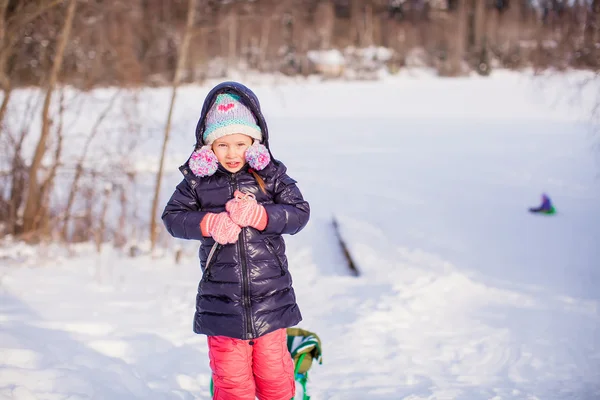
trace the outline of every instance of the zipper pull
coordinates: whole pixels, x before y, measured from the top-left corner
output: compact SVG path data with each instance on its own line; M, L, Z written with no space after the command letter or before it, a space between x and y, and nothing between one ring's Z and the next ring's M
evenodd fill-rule
M211 276L210 270L211 264L212 261L217 251L219 251L222 246L222 245L217 242L215 242L212 247L210 252L207 258L205 271L204 276L205 276L205 280L210 280Z

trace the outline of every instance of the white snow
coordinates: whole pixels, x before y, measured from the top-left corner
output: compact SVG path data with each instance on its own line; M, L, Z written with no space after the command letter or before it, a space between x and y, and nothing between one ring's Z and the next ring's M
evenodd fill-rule
M600 199L598 126L589 122L596 89L585 88L576 104L564 82L583 76L579 74L534 78L530 74L499 71L488 78L441 79L418 69L378 82L248 82L260 98L271 131L271 146L276 157L284 161L312 206L311 222L300 234L286 239L297 296L304 318L299 326L317 333L323 341L323 365L312 366L308 388L313 399L600 399ZM182 245L186 257L177 265L170 250L162 256L131 258L107 246L100 256L86 246L73 247L70 257L58 247L32 247L10 242L0 249L0 399L208 399L210 374L205 337L193 334L191 328L197 284L200 276L195 243L169 239L173 247ZM180 179L176 167L185 161L194 143L193 131L208 86L184 86L179 94L163 192L163 205ZM159 155L161 123L167 115L168 89L145 89L139 92L138 113L147 116L131 161L141 175L152 176ZM362 274L358 278L348 274L330 222L335 214ZM541 192L549 193L559 212L550 218L528 214L527 208L538 204ZM145 216L152 199L150 182L135 195ZM84 123L103 107L89 108L83 118L72 117L81 132L90 132ZM81 95L92 104L92 96L109 96L110 90ZM23 91L15 98L24 100L31 91ZM126 123L117 119L111 127Z
M307 54L308 59L314 63L320 64L329 65L341 66L345 64L344 56L340 51L336 49L330 50L323 50L319 51L315 50L308 51Z

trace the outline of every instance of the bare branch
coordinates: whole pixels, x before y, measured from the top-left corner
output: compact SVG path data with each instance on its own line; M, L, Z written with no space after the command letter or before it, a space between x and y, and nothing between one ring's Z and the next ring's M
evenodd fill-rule
M173 111L175 103L177 91L186 61L188 49L192 34L192 29L195 17L195 0L189 0L188 5L188 11L186 27L182 44L180 50L175 75L173 79L171 100L166 123L158 171L156 179L155 191L151 209L150 237L151 247L152 251L156 245L157 231L157 211L164 165L165 156L171 128Z
M89 134L83 147L82 153L75 167L75 173L69 194L66 207L64 213L62 233L62 237L66 240L67 236L68 228L71 216L71 211L74 203L75 197L79 187L79 183L84 171L83 166L85 162L89 148L93 140L96 136L102 123L108 115L120 93L120 89L113 94L113 95L105 108L96 120Z

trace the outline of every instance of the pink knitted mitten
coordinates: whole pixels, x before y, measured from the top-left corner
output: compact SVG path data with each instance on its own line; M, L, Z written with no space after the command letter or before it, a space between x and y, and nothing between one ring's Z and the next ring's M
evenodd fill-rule
M218 214L208 213L202 220L200 226L204 236L212 236L215 241L221 244L225 244L234 243L238 240L238 236L241 231L240 226L233 222L227 212L222 212Z
M233 198L226 203L226 210L228 211L231 218L236 224L242 227L249 226L261 231L265 229L268 222L268 217L265 208L257 202L254 195L250 194L246 194L239 191L236 191Z

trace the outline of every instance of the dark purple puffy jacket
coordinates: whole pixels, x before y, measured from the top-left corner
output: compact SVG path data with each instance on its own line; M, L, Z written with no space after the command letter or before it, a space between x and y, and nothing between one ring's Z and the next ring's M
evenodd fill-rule
M309 221L310 209L293 179L286 174L286 167L280 162L272 158L268 166L257 173L265 180L267 194L261 191L254 177L249 173L247 164L240 172L232 174L220 166L214 175L201 178L194 176L187 163L180 167L184 178L175 190L162 215L163 222L171 235L178 238L200 240L201 244L199 252L203 276L199 284L194 321L194 332L209 335L221 335L241 339L253 339L275 330L296 325L302 318L295 297L282 234L297 234ZM268 217L267 227L262 232L250 227L243 228L236 244L218 245L212 238L201 236L200 222L207 212L219 213L225 210L225 204L237 189L254 194L258 202L265 207ZM202 135L206 113L217 94L226 91L237 93L256 115L264 137L263 143L268 147L268 131L256 96L246 87L238 83L226 82L214 88L207 96L197 128L197 147L203 146Z

